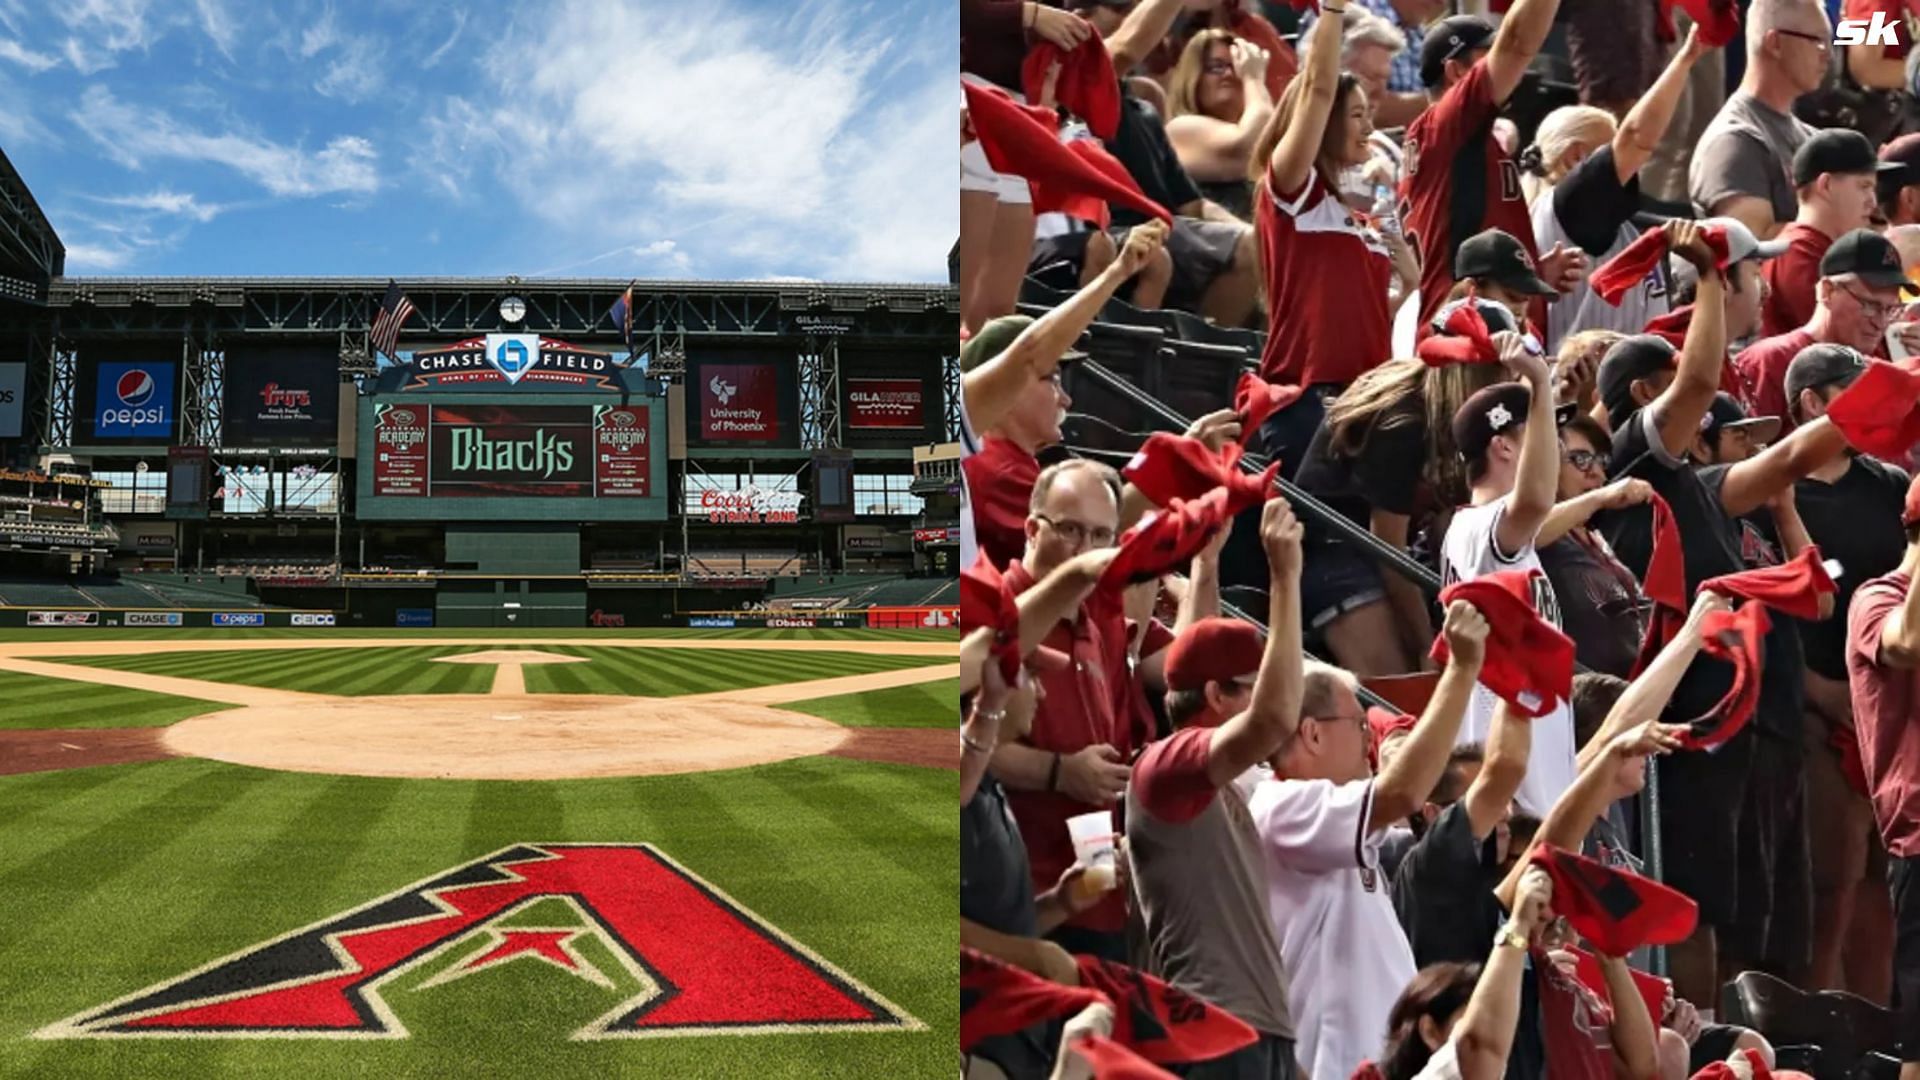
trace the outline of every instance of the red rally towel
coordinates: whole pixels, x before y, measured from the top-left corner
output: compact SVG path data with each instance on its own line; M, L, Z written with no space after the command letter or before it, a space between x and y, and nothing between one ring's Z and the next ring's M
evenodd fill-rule
M1206 544L1213 534L1231 520L1228 489L1217 488L1200 498L1192 500L1174 500L1161 510L1149 513L1120 539L1119 552L1102 575L1098 587L1103 590L1116 590L1156 578L1185 566Z
M1153 434L1122 470L1121 474L1156 505L1166 506L1175 500L1195 500L1218 488L1227 488L1229 514L1260 504L1273 492L1273 481L1280 469L1277 461L1261 474L1248 474L1238 466L1243 453L1239 445L1229 445L1217 453L1195 438L1162 432Z
M1645 231L1624 249L1590 273L1589 282L1594 292L1611 305L1617 306L1625 293L1645 278L1659 263L1667 249L1667 229L1662 225ZM1718 226L1704 226L1700 232L1715 255L1716 264L1724 270L1730 255L1725 229Z
M1055 100L1075 115L1085 120L1090 130L1101 139L1112 140L1117 132L1121 103L1119 83L1104 41L1097 35L1091 35L1071 51L1064 51L1051 42L1040 40L1030 48L1022 64L1021 79L1025 98L1036 103L1042 98L1048 69L1057 62L1062 66L1055 86Z
M1662 0L1658 10L1659 17L1656 27L1657 37L1663 42L1678 41L1678 33L1671 16L1672 10L1677 4L1699 28L1701 43L1710 48L1723 46L1739 38L1742 32L1735 0Z
M1124 1045L1152 1063L1171 1064L1209 1060L1251 1045L1259 1038L1253 1028L1226 1011L1133 968L1089 956L1075 956L1083 987L1099 991L1115 1004L1113 1040Z
M1706 713L1689 722L1689 731L1679 739L1687 749L1712 749L1728 741L1743 728L1756 708L1761 684L1765 637L1771 625L1764 604L1750 601L1734 612L1718 611L1709 613L1703 621L1703 653L1731 663L1734 669L1733 683L1727 694Z
M1776 1074L1769 1069L1759 1051L1752 1049L1746 1049L1726 1060L1711 1062L1693 1075L1691 1080L1777 1080L1804 1075L1787 1070Z
M1246 446L1269 417L1292 404L1302 395L1303 389L1297 386L1269 383L1251 371L1241 375L1234 392L1233 406L1242 429L1239 445Z
M1073 1050L1087 1060L1092 1067L1095 1080L1178 1080L1175 1076L1113 1040L1096 1035L1085 1038L1074 1044Z
M1920 440L1920 374L1907 365L1870 359L1867 371L1829 403L1827 415L1855 449L1890 460L1899 460Z
M1365 711L1370 733L1368 753L1370 766L1378 770L1379 752L1387 739L1400 732L1412 730L1417 721L1414 715L1399 713L1377 706L1371 706Z
M1671 944L1685 939L1695 928L1698 912L1695 902L1681 893L1657 881L1542 843L1531 852L1530 860L1546 870L1553 882L1552 908L1600 951L1608 956L1624 956L1643 945Z
M1653 1022L1659 1025L1673 996L1671 983L1666 979L1631 968L1629 974ZM1575 947L1569 947L1568 951L1576 957L1576 975L1582 983L1602 1000L1612 1005L1611 996L1604 973L1595 954Z
M981 626L994 628L994 640L989 653L1009 686L1016 685L1022 663L1019 642L1020 621L1017 600L1010 584L982 550L974 565L963 572L961 582L960 610L963 635Z
M1552 712L1557 702L1571 696L1575 646L1570 638L1539 616L1533 599L1536 579L1545 578L1539 571L1500 571L1448 586L1438 598L1443 609L1456 599L1469 601L1491 625L1479 682L1525 717L1538 718ZM1429 655L1444 665L1451 653L1444 634L1437 634Z
M1632 674L1637 677L1684 626L1688 611L1688 603L1682 542L1669 504L1656 493L1651 497L1653 538L1652 549L1643 583L1643 591L1653 604L1640 649Z
M1836 593L1837 587L1827 571L1817 545L1810 545L1797 556L1777 566L1759 568L1713 578L1702 583L1702 590L1763 603L1772 608L1800 619L1810 621L1819 619L1819 597Z
M1127 206L1171 224L1172 214L1147 197L1116 160L1091 140L1076 140L1071 147L1059 141L1049 110L1019 105L1003 92L963 82L971 125L995 171L1026 177L1034 187L1035 211L1064 208L1059 203L1083 196Z
M1684 347L1694 308L1692 304L1686 304L1648 321L1643 328L1644 332L1662 337L1677 349ZM1729 359L1721 365L1720 389L1736 398L1745 407L1750 407L1751 397L1734 364Z
M1453 310L1437 332L1421 341L1416 348L1416 355L1429 367L1443 367L1459 364L1499 362L1497 346L1492 342L1488 325L1473 303L1463 303Z
M1098 989L1059 985L962 945L960 990L961 1002L960 1049L966 1052L983 1039L1016 1032L1042 1021L1073 1014L1106 998Z

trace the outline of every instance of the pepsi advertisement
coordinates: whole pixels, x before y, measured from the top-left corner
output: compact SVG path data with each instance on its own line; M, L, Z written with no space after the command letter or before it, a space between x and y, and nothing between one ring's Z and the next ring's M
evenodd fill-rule
M93 388L92 401L84 413L90 422L92 440L100 441L168 443L172 441L177 413L175 391L176 363L172 361L115 360L98 362L91 380L83 378L81 386Z

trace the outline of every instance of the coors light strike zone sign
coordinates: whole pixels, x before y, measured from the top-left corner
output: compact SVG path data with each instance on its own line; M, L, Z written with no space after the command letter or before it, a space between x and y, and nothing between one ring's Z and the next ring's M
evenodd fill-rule
M766 490L750 485L737 491L719 490L705 490L701 491L697 512L713 524L797 524L802 495L798 492Z

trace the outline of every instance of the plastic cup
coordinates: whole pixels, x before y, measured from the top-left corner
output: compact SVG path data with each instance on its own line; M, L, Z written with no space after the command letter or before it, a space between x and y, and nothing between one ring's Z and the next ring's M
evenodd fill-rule
M1116 881L1116 839L1111 811L1098 811L1069 818L1067 823L1075 850L1077 864L1087 868L1079 880L1079 889L1083 896L1104 892L1114 888Z

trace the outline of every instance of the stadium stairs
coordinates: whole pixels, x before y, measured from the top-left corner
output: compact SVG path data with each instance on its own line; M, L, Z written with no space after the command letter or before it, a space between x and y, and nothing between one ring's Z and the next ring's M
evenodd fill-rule
M1078 343L1090 359L1063 368L1063 383L1074 404L1064 427L1067 452L1122 465L1153 431L1183 432L1193 417L1231 406L1233 388L1241 373L1256 368L1265 334L1217 327L1183 311L1144 311L1117 299L1108 302ZM1891 1013L1855 996L1835 993L1806 994L1781 981L1750 971L1723 987L1722 1018L1757 1030L1783 1051L1780 1064L1821 1076L1897 1079L1899 1063L1886 1055L1892 1048ZM1284 479L1280 488L1299 516L1313 519L1343 543L1356 545L1384 568L1420 585L1432 601L1441 584L1435 571L1385 543ZM1019 311L1038 317L1072 295L1029 279L1022 288ZM1654 837L1648 871L1659 877L1657 770L1650 770L1641 809ZM1223 610L1263 627L1262 621L1241 608L1265 611L1264 596L1255 607L1247 591L1237 592L1241 606L1223 602ZM1362 704L1400 709L1363 687ZM1256 473L1268 462L1250 451L1241 467Z

